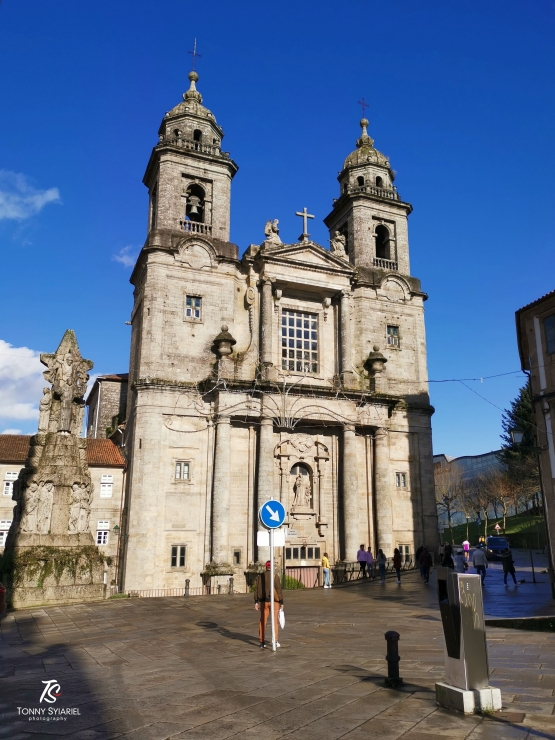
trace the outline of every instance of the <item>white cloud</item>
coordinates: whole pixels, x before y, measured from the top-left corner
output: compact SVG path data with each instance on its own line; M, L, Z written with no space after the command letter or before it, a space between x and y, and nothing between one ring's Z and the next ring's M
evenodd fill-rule
M0 220L4 219L21 220L29 218L38 213L47 203L61 202L58 188L50 188L46 190L38 190L31 185L23 174L0 169Z
M112 260L118 262L127 268L134 267L138 254L136 248L130 245L121 249L118 254L112 256Z
M0 339L0 419L19 420L33 420L38 419L38 404L42 396L42 390L47 384L41 373L46 369L40 362L39 353L26 347L15 347Z
M19 429L13 429L10 428L3 430L0 434L5 435L18 435L22 433L23 432Z

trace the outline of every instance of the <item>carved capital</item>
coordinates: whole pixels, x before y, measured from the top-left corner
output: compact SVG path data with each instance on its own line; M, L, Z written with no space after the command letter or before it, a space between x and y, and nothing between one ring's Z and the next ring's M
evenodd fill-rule
M387 439L389 433L389 429L384 427L379 427L374 433L374 437L376 438Z

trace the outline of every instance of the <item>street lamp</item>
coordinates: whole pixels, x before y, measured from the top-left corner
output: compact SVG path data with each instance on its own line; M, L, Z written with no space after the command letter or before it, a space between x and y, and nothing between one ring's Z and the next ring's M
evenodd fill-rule
M509 430L512 441L514 445L520 445L523 440L525 431L523 427L517 426Z

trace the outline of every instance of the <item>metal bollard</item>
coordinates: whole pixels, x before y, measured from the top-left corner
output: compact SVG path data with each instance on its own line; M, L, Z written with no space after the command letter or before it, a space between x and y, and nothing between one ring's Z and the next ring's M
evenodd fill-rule
M229 589L228 593L231 594L233 594L233 584L234 580L233 577L230 577L229 580Z
M0 581L0 614L1 614L5 613L7 609L6 604L5 595L6 597L6 589Z
M186 579L185 582L185 596L189 596L190 590L190 579Z
M385 632L385 637L387 644L387 652L386 659L388 663L388 676L385 680L385 686L392 688L395 688L403 684L403 680L399 675L399 665L400 659L399 655L398 644L400 637L399 633L392 631Z
M221 584L218 584L217 587L217 593L220 594L221 592Z

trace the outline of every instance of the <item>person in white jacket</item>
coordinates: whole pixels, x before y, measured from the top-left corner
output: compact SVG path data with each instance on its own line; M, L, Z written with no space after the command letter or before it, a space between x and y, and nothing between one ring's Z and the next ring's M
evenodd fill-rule
M474 552L472 556L472 562L477 572L481 577L483 583L486 575L486 569L488 568L488 564L485 552L480 546Z

